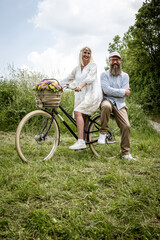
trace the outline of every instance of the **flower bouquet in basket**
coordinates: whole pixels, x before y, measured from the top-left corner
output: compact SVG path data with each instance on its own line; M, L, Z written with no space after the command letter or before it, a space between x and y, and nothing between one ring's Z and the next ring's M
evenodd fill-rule
M44 107L50 107L55 108L59 106L61 98L61 94L63 90L63 88L56 79L45 79L33 86L33 89L35 93L36 105L41 108Z

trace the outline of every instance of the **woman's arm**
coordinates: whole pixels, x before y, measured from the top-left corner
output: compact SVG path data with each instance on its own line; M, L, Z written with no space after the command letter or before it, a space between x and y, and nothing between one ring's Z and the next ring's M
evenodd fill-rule
M60 85L65 85L70 83L74 81L75 80L75 76L77 68L78 67L74 68L70 74L60 82L62 84Z
M90 84L97 79L97 67L95 63L92 63L90 66L89 72L88 73L86 77L83 81L79 86L75 88L75 91L79 92L79 90L80 92L82 88L89 84Z
M87 84L91 84L93 82L97 79L97 67L95 63L91 63L93 64L90 64L90 68L88 73L85 79L84 80L85 83Z
M82 82L79 86L75 88L75 91L79 92L79 90L80 92L82 88L88 84L86 82Z

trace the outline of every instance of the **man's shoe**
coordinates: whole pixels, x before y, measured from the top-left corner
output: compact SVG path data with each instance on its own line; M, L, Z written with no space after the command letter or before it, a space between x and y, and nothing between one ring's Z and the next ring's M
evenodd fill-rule
M131 156L133 155L129 154L127 155L122 155L122 160L123 158L128 160L130 160L128 161L132 160L136 161L136 159Z
M73 150L77 150L86 149L86 145L85 142L81 142L77 141L76 143L69 147L69 149Z
M106 140L106 134L102 134L100 133L98 140L98 144L105 144L106 143L105 138Z

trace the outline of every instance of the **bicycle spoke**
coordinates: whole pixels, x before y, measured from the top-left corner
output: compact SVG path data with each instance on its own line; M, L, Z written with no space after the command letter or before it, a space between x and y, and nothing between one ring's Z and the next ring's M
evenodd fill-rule
M57 124L54 119L53 123L50 115L44 111L38 110L33 112L32 112L22 120L17 130L16 139L16 144L19 155L23 161L39 161L46 160L50 158L51 158L57 147L59 139L59 130Z
M119 129L113 119L110 119L109 124L109 129L107 133L106 139L106 143L104 144L98 144L98 140L100 132L101 123L100 118L100 116L99 116L94 119L89 128L89 137L90 147L93 153L97 156L110 156L110 154L112 154L113 147L111 148L110 146L117 142L119 142L120 135L119 133ZM116 149L116 146L115 147Z

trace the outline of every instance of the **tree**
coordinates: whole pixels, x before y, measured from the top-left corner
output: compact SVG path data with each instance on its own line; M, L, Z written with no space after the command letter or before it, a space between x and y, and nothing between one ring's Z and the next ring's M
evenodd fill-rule
M116 51L120 53L121 52L123 47L123 43L119 35L116 35L113 39L113 43L109 43L108 52L110 53ZM107 57L106 60L107 67L105 67L105 70L109 69L109 61Z
M144 109L155 112L160 113L160 70L159 66L160 60L160 20L159 16L160 10L160 2L157 0L146 0L138 11L136 15L136 20L134 25L129 28L128 32L124 34L122 41L116 36L113 40L113 44L109 44L109 49L115 49L120 51L123 61L123 68L130 76L130 82L132 90L137 94L139 103L143 105Z
M120 52L122 49L123 48L121 39L119 35L116 35L113 39L113 43L109 43L108 52L110 53L115 51Z
M136 16L136 21L134 26L130 30L131 38L127 41L128 49L128 54L132 56L133 64L131 68L131 73L133 77L131 81L132 86L139 92L140 99L140 103L143 103L144 108L148 110L152 110L160 113L160 107L159 109L160 103L160 71L159 67L160 57L160 20L159 16L160 8L160 2L157 0L146 0L143 5L139 10Z

